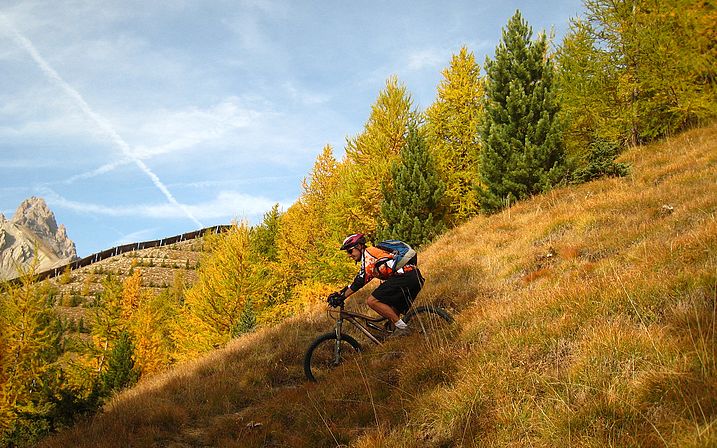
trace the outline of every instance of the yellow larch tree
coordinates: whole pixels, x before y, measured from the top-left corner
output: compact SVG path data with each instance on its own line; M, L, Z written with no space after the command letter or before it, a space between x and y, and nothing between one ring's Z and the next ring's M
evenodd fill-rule
M132 317L139 307L142 301L143 297L141 286L142 279L140 270L136 269L130 276L125 279L123 283L121 305L121 316L126 322L130 321Z
M102 292L99 298L99 304L94 307L94 312L91 332L94 351L91 356L85 357L86 364L92 367L96 374L101 373L106 367L107 356L112 350L120 334L127 329L126 321L122 317L122 284L116 277L108 276L102 280Z
M453 56L449 67L443 70L443 80L439 83L436 101L426 110L426 132L428 143L440 176L446 187L443 201L447 214L446 219L449 225L454 226L463 222L476 214L479 210L476 191L476 184L480 144L478 127L482 116L482 100L484 89L480 74L480 68L476 61L473 53L463 46L459 53Z
M352 138L347 139L346 160L340 171L341 182L332 200L331 212L339 227L371 234L375 232L380 214L380 204L382 199L381 182L389 179L389 171L392 163L398 156L404 144L409 123L419 121L419 113L413 109L412 99L405 86L399 82L395 75L386 80L386 85L371 108L371 113L362 133Z
M25 426L37 418L48 414L54 405L47 400L45 389L53 374L52 370L60 354L60 333L55 325L54 313L44 294L35 283L34 272L38 264L34 263L28 272L23 272L20 285L9 285L0 298L0 329L3 333L0 337L0 381L0 414L3 418L0 424L0 440L5 432L17 426Z
M153 297L150 292L142 288L142 272L137 268L123 282L121 305L121 314L122 320L130 334L134 345L134 358L137 367L143 377L157 372L170 363L170 355L172 351L170 333L167 322L176 308L166 302L170 300L168 292Z
M208 330L211 334L207 335L213 345L224 343L237 334L240 317L246 303L249 299L259 308L265 306L265 291L271 279L267 278L261 262L251 251L248 225L242 222L223 234L211 236L207 242L211 252L202 260L198 273L198 278L194 285L186 292L185 308L190 315L206 324L201 330Z
M152 297L146 297L141 302L139 307L133 315L131 326L131 332L135 341L135 359L143 377L159 372L171 362L172 345L171 343L169 321L174 318L175 309L165 302L169 297L168 292Z
M323 297L336 287L337 279L345 276L341 268L343 259L337 248L338 242L345 230L333 224L328 215L328 205L339 184L339 164L333 155L333 148L327 144L318 156L308 177L302 183L302 194L282 217L277 243L279 250L280 265L288 269L285 276L288 280L287 285L292 289L290 306L286 307L284 314L295 312L318 297Z

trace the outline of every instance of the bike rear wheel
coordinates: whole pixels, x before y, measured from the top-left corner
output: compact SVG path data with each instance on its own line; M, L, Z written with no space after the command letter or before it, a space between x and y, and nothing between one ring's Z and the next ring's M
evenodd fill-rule
M430 335L440 333L445 331L451 327L454 321L453 317L445 310L437 306L429 305L415 308L409 311L403 318L404 322L411 328L412 332L422 335Z
M348 334L342 334L340 342L337 347L335 331L321 335L308 348L304 358L304 368L305 376L311 381L319 381L334 369L354 356L361 351L361 344Z

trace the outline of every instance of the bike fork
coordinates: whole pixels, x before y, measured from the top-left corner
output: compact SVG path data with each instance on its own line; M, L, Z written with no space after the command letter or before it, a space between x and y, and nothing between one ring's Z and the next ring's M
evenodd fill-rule
M341 348L340 347L341 341L342 327L343 319L339 318L337 321L335 330L336 334L335 344L334 351L334 365L338 365L340 362L340 352Z

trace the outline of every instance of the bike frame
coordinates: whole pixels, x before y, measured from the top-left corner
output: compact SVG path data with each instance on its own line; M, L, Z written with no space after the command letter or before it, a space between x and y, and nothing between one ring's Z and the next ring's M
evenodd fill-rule
M385 337L391 336L393 332L388 319L382 316L370 316L357 312L345 310L343 303L328 309L327 315L336 321L334 332L324 333L314 340L307 351L304 358L304 371L309 380L316 381L312 366L316 366L321 375L325 374L327 370L342 364L342 341L348 346L343 349L353 353L362 351L361 344L354 336L344 332L344 323L348 322L365 335L367 339L379 346L383 346ZM402 316L406 323L417 321L416 327L419 334L426 334L434 329L432 319L436 319L444 325L451 325L455 321L445 310L438 306L432 305L415 307ZM314 356L318 347L322 347L318 356ZM332 348L330 341L335 342ZM425 317L425 321L420 318ZM331 351L333 347L333 356Z
M382 333L387 333L384 327L377 325L388 320L386 317L381 316L373 317L344 309L344 305L342 304L336 318L336 323L335 330L336 334L337 360L338 358L338 350L340 343L344 321L348 321L350 323L365 335L369 340L378 345L383 345L383 343L370 332L368 328L378 331ZM329 313L330 315L336 311L330 310Z

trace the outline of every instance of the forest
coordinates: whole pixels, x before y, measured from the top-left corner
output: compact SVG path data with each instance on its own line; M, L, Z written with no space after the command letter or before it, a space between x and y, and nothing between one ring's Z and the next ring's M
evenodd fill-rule
M502 28L502 38L491 57L479 64L470 48L462 47L443 71L433 104L421 111L414 107L410 92L396 76L389 76L373 104L361 133L348 137L339 158L331 145L322 148L304 180L300 197L286 211L275 205L256 226L240 221L224 234L205 236L206 255L199 266L197 281L190 285L178 283L155 295L141 288L141 268L122 281L107 275L92 307L92 319L82 324L89 337L84 343L70 336L81 329L69 327L54 312L56 298L49 283L34 281L32 269L24 274L21 284L2 284L0 308L0 446L29 446L47 434L96 411L116 393L177 363L193 359L259 327L274 326L346 285L356 268L338 248L344 236L361 231L373 241L398 237L420 250L445 232L482 215L492 214L553 188L629 173L630 166L615 160L622 152L712 122L717 115L717 8L713 1L685 0L584 0L584 16L574 19L563 41L554 43L546 32L535 33L518 10Z

